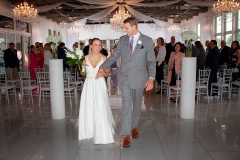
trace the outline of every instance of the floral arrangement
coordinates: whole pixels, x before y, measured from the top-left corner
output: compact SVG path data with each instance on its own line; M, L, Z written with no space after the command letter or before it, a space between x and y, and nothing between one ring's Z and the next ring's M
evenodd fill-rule
M84 55L81 49L80 48L80 44L77 49L74 45L72 50L65 49L65 50L67 57L67 61L66 63L71 67L79 66L79 67L82 72L82 63L85 59Z
M192 41L195 41L199 39L200 37L197 35L198 34L192 31L185 31L180 34L181 35L181 39L185 41L187 41L188 47L187 46L187 51L186 55L187 57L191 57L192 55Z
M57 47L56 49L57 45L59 45L62 41L62 36L60 35L51 35L46 38L46 42L50 44L52 46L53 56L55 58L57 58Z

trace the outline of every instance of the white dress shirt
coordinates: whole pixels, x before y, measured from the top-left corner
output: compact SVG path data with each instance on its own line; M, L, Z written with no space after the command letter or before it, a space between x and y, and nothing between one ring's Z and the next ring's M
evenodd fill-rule
M132 51L133 53L136 46L140 36L140 32L139 31L136 35L132 36L129 36L129 41L130 43L133 36L133 49Z
M50 65L49 64L49 60L53 59L53 56L49 50L45 50L44 53L44 64Z
M166 53L166 49L165 46L160 46L158 52L157 58L156 61L158 61L158 66L162 64L161 63L165 60Z

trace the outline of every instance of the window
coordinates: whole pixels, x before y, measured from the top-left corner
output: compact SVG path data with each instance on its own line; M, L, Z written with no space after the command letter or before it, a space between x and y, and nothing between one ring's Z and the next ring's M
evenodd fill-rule
M198 23L196 27L196 32L199 37L200 37L200 23Z
M221 33L221 26L222 28L221 23L222 19L221 16L217 16L219 17L216 17L216 33Z
M52 35L51 29L48 29L48 34L49 36Z
M238 29L240 29L240 9L238 12Z
M227 46L231 46L232 40L232 34L226 34L225 38L226 44Z
M216 36L217 46L220 47L221 40L221 36Z
M226 33L228 31L232 31L232 13L227 13L226 16L226 22L225 20L226 24L225 22L226 29Z

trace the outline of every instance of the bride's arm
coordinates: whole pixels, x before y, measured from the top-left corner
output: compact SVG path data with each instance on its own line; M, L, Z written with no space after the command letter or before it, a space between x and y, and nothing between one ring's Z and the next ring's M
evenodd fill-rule
M110 73L110 69L107 69L103 74L104 77L108 77L109 73ZM103 57L104 62L108 59L106 58L108 57L104 56Z

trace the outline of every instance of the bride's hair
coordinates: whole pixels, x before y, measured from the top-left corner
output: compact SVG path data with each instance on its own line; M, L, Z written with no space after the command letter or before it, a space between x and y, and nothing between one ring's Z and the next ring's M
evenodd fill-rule
M102 41L98 38L93 38L91 42L93 43L96 39L97 40L101 42Z

